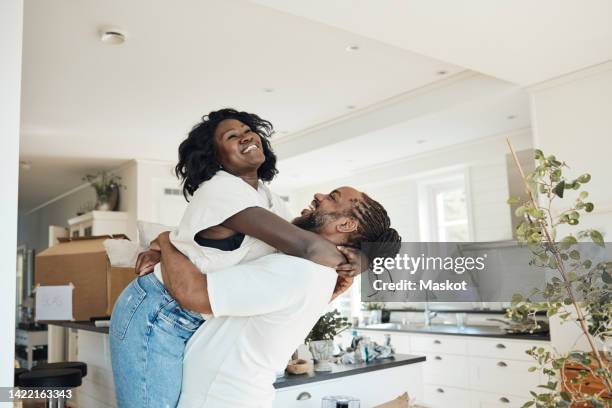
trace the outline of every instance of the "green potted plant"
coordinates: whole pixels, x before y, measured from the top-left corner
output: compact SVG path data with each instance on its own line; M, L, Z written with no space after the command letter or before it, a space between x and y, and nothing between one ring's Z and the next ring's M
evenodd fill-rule
M95 210L102 211L114 211L118 208L119 202L119 190L122 185L120 182L121 177L109 174L108 172L103 171L95 174L88 174L83 177L83 181L89 182L96 192L97 200Z
M304 342L308 345L314 360L314 371L331 371L332 367L329 360L333 357L333 338L351 325L346 317L341 317L339 311L335 310L322 315L319 319L306 338Z
M600 247L605 246L602 234L598 230L587 229L559 237L561 230L567 231L579 224L582 215L593 211L595 205L588 200L588 193L581 188L592 179L589 174L583 174L576 178L569 178L563 173L568 166L553 155L545 156L541 150L535 150L536 167L532 173L525 175L510 142L508 142L514 160L524 181L528 199L523 202L512 198L508 200L509 204L520 204L515 213L522 220L515 230L519 244L527 245L533 255L530 264L541 266L543 271L555 271L555 276L547 280L545 287L533 289L529 294L515 294L506 316L514 320L532 319L534 327L539 326L534 314L539 311L545 311L548 317L557 316L563 323L572 322L577 325L588 342L589 351L574 350L564 353L534 347L526 352L534 358L537 364L528 371L540 371L548 381L540 386L538 391L531 391L532 399L522 407L552 408L563 407L597 407L611 406L607 396L612 396L612 378L610 362L602 348L612 335L612 262L608 260L593 262L584 251L585 241ZM555 204L563 199L569 199L569 190L574 190L569 208L561 209ZM600 392L586 392L586 384L600 384Z

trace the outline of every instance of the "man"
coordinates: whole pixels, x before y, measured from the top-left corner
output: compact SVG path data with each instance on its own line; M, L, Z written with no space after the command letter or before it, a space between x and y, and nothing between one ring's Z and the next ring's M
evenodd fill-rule
M326 308L337 283L345 290L353 280L349 277L339 279L335 270L303 259L281 254L275 254L206 275L201 273L187 258L174 248L165 233L159 237L163 278L167 289L184 308L211 315L190 339L185 354L183 370L183 385L179 407L233 408L270 408L274 397L273 384L276 372L283 370L291 353L301 343ZM349 187L341 187L328 194L316 194L312 203L293 223L300 227L317 233L337 245L358 248L365 242L378 242L366 254L371 259L376 256L394 256L402 239L392 227L384 207L365 194Z

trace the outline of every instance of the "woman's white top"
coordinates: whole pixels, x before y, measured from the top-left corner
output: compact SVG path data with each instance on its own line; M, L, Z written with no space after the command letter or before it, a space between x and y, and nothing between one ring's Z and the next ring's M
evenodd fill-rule
M246 235L239 248L232 251L225 251L215 248L202 246L196 243L195 238L199 232L208 228L219 225L229 218L245 209L253 207L261 207L269 210L286 220L291 221L291 216L283 200L277 195L271 192L265 184L259 181L257 190L243 180L225 171L221 170L209 180L203 183L194 193L177 228L170 235L170 240L176 248L190 259L202 273L207 273L217 270L223 269L276 252L276 249L258 239ZM163 283L160 264L157 264L154 271L156 277Z

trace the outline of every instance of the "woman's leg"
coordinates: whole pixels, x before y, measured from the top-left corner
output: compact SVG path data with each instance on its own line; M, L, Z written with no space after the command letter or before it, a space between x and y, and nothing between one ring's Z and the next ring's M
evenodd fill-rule
M145 379L145 386L148 396L149 407L175 408L178 402L182 385L182 370L185 347L188 340L204 321L200 314L187 311L181 308L177 303L162 286L161 290L170 301L163 306L154 316L150 316L151 323L147 348L147 371L160 372L164 374L149 377ZM154 284L162 285L156 278Z
M152 273L134 281L125 289L117 301L112 314L110 329L111 355L118 408L159 407L175 407L180 393L182 378L182 359L186 342L194 331L201 325L203 319L198 315L187 312L180 308Z

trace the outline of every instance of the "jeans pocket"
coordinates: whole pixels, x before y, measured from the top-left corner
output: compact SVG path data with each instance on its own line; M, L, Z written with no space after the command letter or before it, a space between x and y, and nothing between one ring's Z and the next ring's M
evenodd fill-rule
M137 278L132 281L121 294L115 303L111 317L109 333L119 339L123 340L129 327L131 321L138 308L146 297L146 293L139 284Z
M179 306L176 301L172 301L161 310L159 312L156 324L165 331L170 331L186 340L201 326L204 321L204 319L197 314L186 310Z

